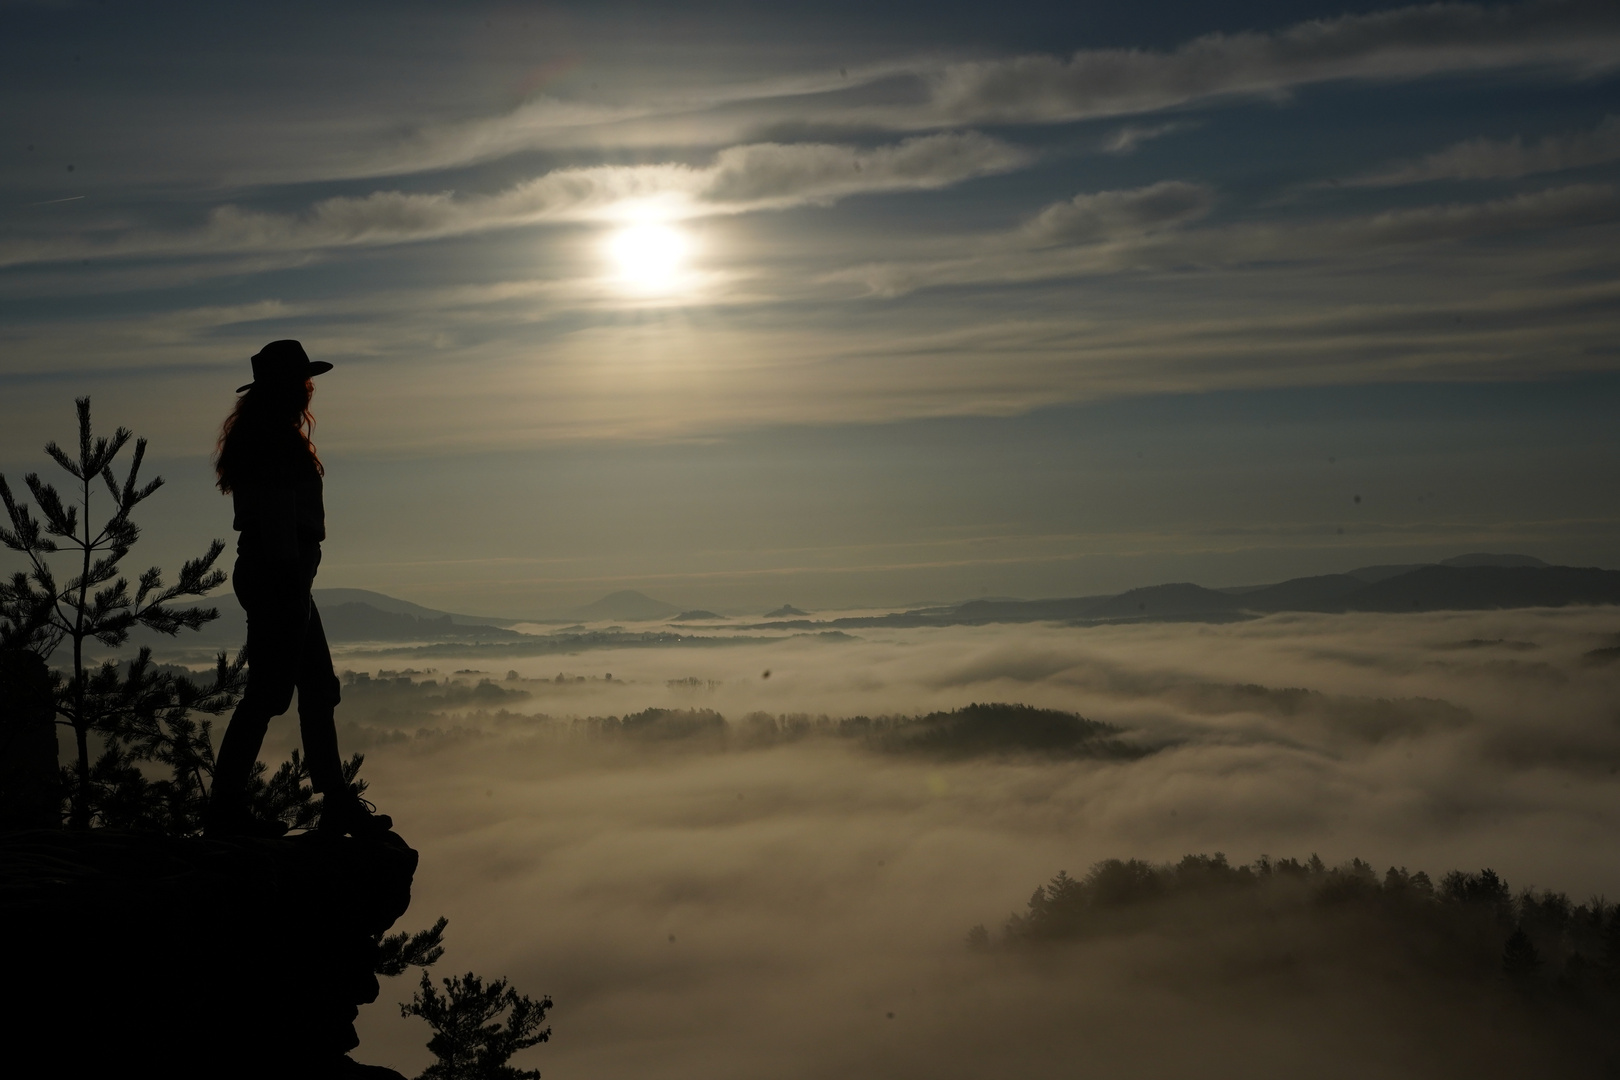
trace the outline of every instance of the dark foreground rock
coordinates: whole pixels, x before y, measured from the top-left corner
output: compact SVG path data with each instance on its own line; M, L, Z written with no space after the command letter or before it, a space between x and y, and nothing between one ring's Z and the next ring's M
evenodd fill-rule
M0 648L0 830L55 827L61 820L61 796L58 765L55 686L43 658L23 649Z
M11 1061L33 1060L39 1075L255 1078L399 1077L393 1070L358 1065L346 1055L359 1043L353 1025L359 1005L376 1000L378 940L407 909L418 854L391 832L379 841L305 834L285 839L219 841L100 830L82 832L39 830L0 835L0 916L7 931L9 957L5 1040Z

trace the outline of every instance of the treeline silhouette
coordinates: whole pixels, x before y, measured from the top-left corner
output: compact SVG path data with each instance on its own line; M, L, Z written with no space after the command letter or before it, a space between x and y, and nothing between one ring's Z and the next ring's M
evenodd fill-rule
M1337 953L1340 959L1378 955L1442 977L1497 980L1569 1002L1620 1004L1620 906L1597 896L1577 904L1562 892L1527 889L1514 893L1505 879L1489 868L1472 873L1454 869L1435 882L1426 872L1391 866L1382 875L1359 857L1330 868L1315 854L1305 861L1264 857L1249 865L1231 865L1223 853L1187 855L1174 864L1112 859L1097 863L1080 879L1061 872L1034 891L1023 912L1011 914L995 938L982 924L969 930L968 944L981 949L1039 949L1058 943L1115 935L1173 932L1214 926L1252 929L1263 937L1288 925L1288 948ZM1290 961L1311 958L1288 952Z
M433 678L436 673L419 671L370 673L344 672L345 742L357 745L383 745L415 739L475 738L497 730L531 733L584 742L688 744L694 748L761 748L813 738L849 739L877 752L964 759L1002 754L1129 761L1153 753L1165 745L1133 742L1123 728L1069 712L1015 703L975 703L956 709L919 714L832 716L827 714L750 712L733 721L710 707L652 707L624 714L572 716L514 712L509 706L535 697L523 684L584 682L586 677L558 675L556 679L526 680L511 672L501 683L476 670ZM704 688L696 679L669 681L673 689Z
M961 708L918 715L897 714L835 718L827 715L748 713L733 725L715 710L652 708L623 716L587 717L570 721L570 726L595 738L657 741L699 738L730 742L742 747L771 746L819 736L856 740L879 752L961 758L1003 754L1036 754L1056 757L1131 760L1152 753L1160 747L1135 744L1119 738L1124 729L1068 712L1012 703L973 703Z

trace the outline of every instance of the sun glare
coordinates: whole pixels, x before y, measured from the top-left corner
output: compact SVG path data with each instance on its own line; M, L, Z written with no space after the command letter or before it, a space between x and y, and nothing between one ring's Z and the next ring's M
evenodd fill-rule
M643 223L627 226L617 231L608 239L607 252L621 279L628 286L645 291L667 291L678 284L691 248L690 239L677 228L665 224Z

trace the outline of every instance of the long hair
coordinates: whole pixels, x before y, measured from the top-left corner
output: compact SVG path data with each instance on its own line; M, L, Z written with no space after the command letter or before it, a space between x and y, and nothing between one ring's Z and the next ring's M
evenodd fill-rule
M251 388L237 398L236 404L222 425L214 457L217 485L222 493L229 493L242 482L292 480L325 474L312 439L315 421L309 405L315 388L311 379L301 383L271 384Z

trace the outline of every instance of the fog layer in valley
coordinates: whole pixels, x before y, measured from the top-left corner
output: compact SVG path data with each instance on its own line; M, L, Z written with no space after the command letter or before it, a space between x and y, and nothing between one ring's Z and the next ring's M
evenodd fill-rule
M1456 978L1371 948L1336 921L1181 919L1040 949L969 950L966 932L980 922L995 930L1059 869L1078 876L1106 857L1175 861L1185 854L1224 852L1234 864L1293 855L1429 871L1496 869L1513 886L1620 897L1620 663L1610 662L1620 615L1603 608L1437 615L1278 616L1230 625L964 627L864 633L854 640L795 638L731 647L600 650L480 664L365 653L336 658L371 681L350 681L339 717L346 750L363 749L373 797L423 855L407 929L449 916L448 949L435 974L476 971L555 998L553 1041L523 1056L550 1079L643 1077L1052 1076L1512 1076L1584 1067L1585 1014L1521 995L1500 978ZM1070 711L1123 728L1119 738L1150 752L1134 759L999 753L947 757L889 752L872 739L836 735L840 718L925 713L974 702L1015 702ZM363 1057L414 1073L427 1063L423 1028L392 1005L411 993L408 977L391 981L362 1017ZM654 707L716 710L729 728L686 738L642 738L586 718L621 717ZM272 763L294 743L296 724L278 720L265 755Z

